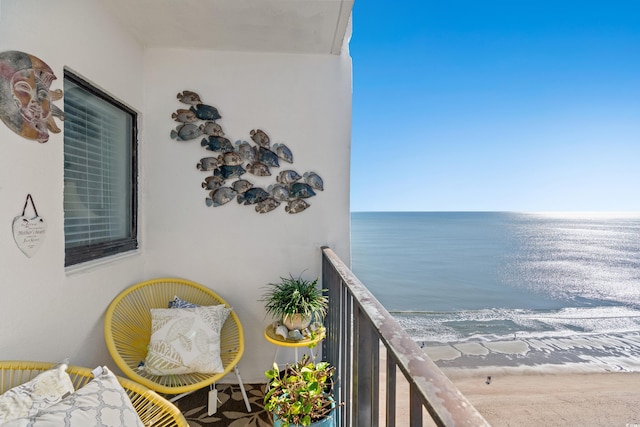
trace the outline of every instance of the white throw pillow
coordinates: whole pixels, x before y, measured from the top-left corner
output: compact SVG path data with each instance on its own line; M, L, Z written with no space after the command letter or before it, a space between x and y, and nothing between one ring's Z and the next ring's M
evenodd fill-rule
M42 372L31 380L7 391L0 396L0 423L19 418L35 415L41 410L55 404L61 400L66 396L74 392L74 387L70 378L66 371L68 365L63 363L49 370Z
M83 387L58 403L40 411L37 415L26 418L17 419L4 424L3 427L85 427L89 426L112 427L144 427L127 394L114 375L104 366L101 373Z
M222 305L177 309L151 309L152 325L152 333L144 366L148 373L155 375L182 374L191 373L219 373L225 371L220 356L220 331L232 309Z

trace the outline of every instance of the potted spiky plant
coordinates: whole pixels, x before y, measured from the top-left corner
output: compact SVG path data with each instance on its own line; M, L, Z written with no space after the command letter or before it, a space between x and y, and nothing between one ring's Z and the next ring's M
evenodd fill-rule
M301 330L309 326L312 320L321 322L326 314L328 306L328 297L324 294L324 290L317 286L318 280L305 280L301 276L293 277L290 273L289 277L282 277L280 282L267 284L267 289L260 301L264 302L267 314L282 322L289 330Z
M332 394L333 384L332 377L336 369L327 362L320 362L316 363L310 360L309 356L305 355L300 361L286 367L283 371L279 370L278 365L274 363L273 368L265 372L268 382L268 390L264 397L265 409L274 417L274 427L302 426L325 427L335 426L334 414L336 405Z

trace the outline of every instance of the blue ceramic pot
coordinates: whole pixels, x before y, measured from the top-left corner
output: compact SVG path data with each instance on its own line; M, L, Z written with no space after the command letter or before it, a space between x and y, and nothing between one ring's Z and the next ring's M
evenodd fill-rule
M327 417L321 420L314 422L310 423L310 427L334 427L336 426L334 417L335 411L332 411L330 415ZM277 419L275 420L274 421L274 427L279 427L283 426L283 422L278 419ZM290 426L294 426L291 423Z
M309 427L335 427L336 425L334 416L335 414L335 410L330 413L330 415L321 420L311 423ZM274 416L274 427L283 427L283 422ZM333 408L335 408L335 401L332 405ZM288 424L291 426L296 426L298 425Z

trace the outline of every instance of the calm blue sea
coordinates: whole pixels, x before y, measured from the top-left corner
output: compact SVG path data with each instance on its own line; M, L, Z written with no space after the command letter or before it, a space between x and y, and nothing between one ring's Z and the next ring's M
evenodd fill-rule
M410 334L414 339L427 347L452 350L436 352L431 356L442 365L461 363L463 359L471 359L490 354L512 360L514 354L527 363L555 363L560 360L576 362L596 362L614 369L640 370L640 213L632 214L460 212L370 212L351 214L352 270ZM505 351L497 350L496 343L510 341L513 345ZM466 343L481 343L483 348L462 345Z

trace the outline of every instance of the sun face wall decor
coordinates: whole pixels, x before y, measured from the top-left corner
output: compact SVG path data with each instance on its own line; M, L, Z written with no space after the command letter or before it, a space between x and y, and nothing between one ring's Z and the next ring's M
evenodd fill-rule
M202 186L209 194L205 199L207 206L219 207L236 199L238 204L254 206L256 213L267 213L286 203L284 210L290 214L300 213L310 206L308 199L316 195L316 191L324 191L323 179L316 173L311 171L300 174L292 169L285 169L275 175L275 182L263 187L256 186L248 179L250 174L256 177L272 177L272 170L281 166L281 162L293 164L293 153L284 143L271 144L270 137L261 129L251 130L249 134L253 144L244 140L237 140L234 144L227 138L221 126L217 121L222 118L217 108L203 103L198 93L185 90L176 96L179 101L190 106L187 108L181 108L174 112L171 117L180 124L170 132L170 137L178 141L189 141L201 138L200 144L204 149L218 154L201 158L196 165L197 170L213 173L204 178Z
M13 131L22 137L44 143L49 139L49 131L57 134L61 131L55 123L54 117L64 121L64 114L61 109L51 103L62 98L63 90L50 90L51 84L56 78L51 68L40 59L30 54L18 51L5 51L0 54L0 119Z

